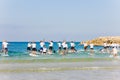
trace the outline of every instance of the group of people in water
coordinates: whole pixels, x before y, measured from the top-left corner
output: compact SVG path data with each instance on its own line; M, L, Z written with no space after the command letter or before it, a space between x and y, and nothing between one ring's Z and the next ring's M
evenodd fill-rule
M31 54L36 55L37 51L38 52L42 54L52 54L57 52L61 54L61 55L65 55L67 53L74 53L78 51L74 48L76 47L75 42L71 41L70 44L70 48L68 48L68 43L66 41L60 42L62 41L57 42L58 47L58 51L55 51L54 48L54 42L52 41L49 42L49 46L47 47L45 43L45 41L40 41L39 45L40 47L41 48L37 50L37 46L35 42L34 41L32 42L28 42L27 47L27 51ZM101 49L100 50L101 53L110 53L113 57L117 57L118 55L118 50L120 47L120 45L116 43L108 43L104 42L103 44L103 48ZM88 45L90 49L90 55L93 55L94 51L94 44L92 43L87 44L86 42L83 43L84 49L84 51L88 51ZM7 54L8 52L8 43L5 39L2 43L2 48L1 52Z
M100 50L101 53L110 53L110 57L118 57L118 50L120 47L120 45L114 42L109 43L105 42L103 44L103 48L101 49ZM89 45L85 42L84 44L83 42L84 47L84 51L87 51L88 46L90 46L90 53L91 51L90 55L92 55L94 53L93 48L94 50L94 45L95 44L91 43Z
M104 49L100 51L110 53L112 56L116 58L117 56L118 58L118 50L120 47L120 45L115 42L108 43L104 42L103 46L104 44Z
M38 51L42 54L51 54L56 52L54 49L54 42L52 41L49 42L49 46L47 49L45 42L44 41L40 41L40 48L41 49L37 50L36 45L36 43L34 42L29 42L27 47L27 51L35 55L36 55L36 52ZM58 53L62 54L63 55L64 55L69 52L68 51L72 52L70 53L74 53L78 50L75 49L75 44L72 40L70 43L70 50L68 50L68 45L66 41L61 42L60 40L57 44L58 46Z
M94 44L90 43L89 45L85 42L84 44L83 42L84 50L85 51L89 50L88 49L88 45L90 48L90 55L93 55L94 51Z

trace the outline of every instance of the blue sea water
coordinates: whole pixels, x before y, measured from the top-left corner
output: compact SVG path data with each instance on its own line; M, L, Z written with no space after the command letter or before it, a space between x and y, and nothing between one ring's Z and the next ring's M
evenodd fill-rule
M120 69L119 60L115 60L111 61L103 61L83 62L64 62L60 63L56 62L50 63L40 63L42 62L32 63L27 62L25 63L3 63L0 62L0 80L16 80L17 77L17 80L41 80L39 79L46 80L81 80L79 79L86 80L107 80L119 80ZM27 47L28 42L9 42L9 44L8 48L9 52L8 51L9 56L8 57L2 56L0 56L0 61L9 60L9 61L14 60L22 60L22 61L26 60L46 59L51 58L55 60L57 59L66 58L87 58L91 57L96 58L104 58L109 57L109 54L107 53L102 54L99 50L103 48L102 46L95 46L94 49L94 56L91 56L87 53L89 53L89 51L85 52L83 48L83 45L80 45L80 42L75 42L76 46L75 48L79 51L76 53L70 53L63 56L58 53L54 53L53 55L40 55L37 57L33 57L29 56L29 54L26 49ZM56 42L54 42L54 49L58 51L58 47ZM37 43L37 49L39 49L40 48L39 43L38 41ZM47 49L49 44L47 41L46 43ZM69 46L70 48L70 44L68 41ZM1 45L3 43L0 43L0 47ZM87 49L90 50L90 48ZM87 78L86 76L87 74Z
M22 59L28 59L32 58L30 57L28 52L27 51L27 46L28 42L7 42L9 43L8 47L8 51L9 57L15 58L19 59L17 58ZM78 51L75 53L67 54L63 56L59 55L59 53L57 53L57 52L52 55L40 55L36 58L41 58L39 59L44 58L87 58L92 56L89 55L90 51L85 52L83 48L83 45L80 45L80 42L75 42L76 47L74 48ZM95 58L107 57L110 55L108 53L102 54L101 54L99 50L103 48L102 46L94 46L94 52L95 50L94 55ZM58 50L58 46L57 42L54 42L54 50L57 51ZM39 42L36 42L37 46L38 51L40 48ZM49 43L47 42L45 42L46 47L48 48ZM69 48L70 50L70 42L67 42ZM0 43L0 46L2 45L1 41ZM89 50L90 50L89 46L88 49ZM0 49L3 48L1 47L0 47Z

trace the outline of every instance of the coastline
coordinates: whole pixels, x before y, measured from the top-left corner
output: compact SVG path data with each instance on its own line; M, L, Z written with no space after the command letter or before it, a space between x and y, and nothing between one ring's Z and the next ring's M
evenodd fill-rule
M54 59L29 59L31 60L23 59L14 59L4 60L0 60L0 63L40 63L38 62L43 63L52 63L50 62L55 63L69 62L88 62L101 61L111 61L115 59L113 58L95 58L89 57L91 58L68 58Z
M50 71L54 72L59 71L57 72L61 71L65 71L78 70L112 70L119 69L120 71L120 64L119 60L112 60L108 61L110 60L102 61L98 61L94 60L96 61L89 61L73 62L68 61L70 62L46 62L48 63L44 62L46 63L42 62L27 62L23 63L25 62L21 63L18 62L14 63L15 64L8 62L10 63L0 63L1 67L0 68L0 73L7 73L5 72L10 73L8 72L13 73L17 73L32 72L52 72Z
M112 42L113 43L115 43L120 44L120 36L100 36L102 37L95 38L91 40L83 41L80 43L83 44L85 42L88 44L92 43L96 46L103 46L104 41L105 42L109 44Z
M8 60L0 60L0 80L34 80L78 80L82 79L84 80L88 80L88 77L91 80L97 80L95 79L102 80L119 80L120 64L120 60L118 60L111 58L78 58L66 59L62 58L64 59L39 59L21 60L14 60L16 59ZM117 76L117 79L113 77L116 76ZM86 76L87 74L87 78Z

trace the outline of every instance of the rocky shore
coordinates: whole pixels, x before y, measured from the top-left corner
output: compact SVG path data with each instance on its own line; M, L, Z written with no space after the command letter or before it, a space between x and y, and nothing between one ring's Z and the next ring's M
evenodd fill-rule
M110 44L111 43L115 43L120 44L120 36L106 36L104 37L99 37L91 40L81 42L82 45L84 42L86 42L88 44L92 43L97 46L102 46L104 42Z

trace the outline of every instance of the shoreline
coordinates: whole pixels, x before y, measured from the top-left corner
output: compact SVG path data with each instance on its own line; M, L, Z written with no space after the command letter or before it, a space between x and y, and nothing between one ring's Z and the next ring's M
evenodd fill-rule
M35 63L13 63L15 64L11 63L0 63L1 67L0 68L0 73L24 73L28 72L26 73L33 72L38 72L36 73L43 72L54 72L58 71L56 72L65 71L74 71L79 70L79 71L83 70L87 71L88 70L120 70L120 62L115 60L111 61L103 61L105 62L101 61L87 62L54 62L50 63L52 62L47 63L43 63L39 62Z
M120 64L120 60L111 59L109 58L110 59L105 60L107 59L102 60L104 59L97 60L95 59L85 59L87 60L74 59L70 61L68 59L64 61L58 60L54 60L54 63L52 60L50 61L47 60L47 62L39 60L35 60L23 61L24 60L18 61L14 61L16 60L4 62L0 61L0 75L1 79L0 80L17 80L15 79L22 80L55 80L79 80L81 79L88 80L88 77L91 80L97 80L95 79L101 80L103 79L110 80L116 80L116 76L115 79L112 77L117 75L117 80L119 80ZM87 78L86 76L87 74ZM101 78L102 75L102 79ZM94 76L94 79L93 78Z
M116 59L112 58L64 58L58 59L54 58L56 59L28 59L30 60L26 59L12 59L4 60L0 60L0 63L40 63L38 62L45 63L54 63L67 62L88 62L101 61L111 61Z

